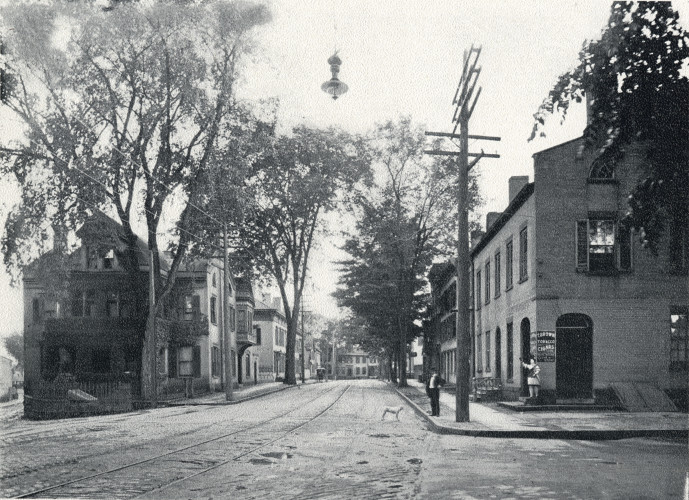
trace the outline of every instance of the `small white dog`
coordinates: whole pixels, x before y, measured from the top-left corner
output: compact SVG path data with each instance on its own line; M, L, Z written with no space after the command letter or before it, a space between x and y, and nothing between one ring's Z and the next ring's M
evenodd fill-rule
M387 413L389 413L394 414L398 422L399 420L399 415L403 408L402 406L395 407L387 406L389 407L385 407L382 415L381 420L384 420Z

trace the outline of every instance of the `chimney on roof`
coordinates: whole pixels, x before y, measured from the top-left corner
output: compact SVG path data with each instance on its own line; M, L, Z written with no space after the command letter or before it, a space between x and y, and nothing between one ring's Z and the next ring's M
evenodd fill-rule
M488 212L486 216L486 230L487 232L490 228L495 222L502 214L502 212Z
M511 202L522 189L528 184L529 180L529 176L511 176L508 181L509 189L509 202Z
M471 243L470 248L475 248L477 244L478 244L485 234L485 232L480 230L475 230L471 232Z

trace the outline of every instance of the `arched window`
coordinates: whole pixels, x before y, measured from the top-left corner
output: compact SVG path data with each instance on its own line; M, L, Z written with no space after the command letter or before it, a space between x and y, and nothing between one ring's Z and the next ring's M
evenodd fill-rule
M615 178L615 165L614 161L610 158L599 157L592 163L589 174L589 179L605 179L607 180Z

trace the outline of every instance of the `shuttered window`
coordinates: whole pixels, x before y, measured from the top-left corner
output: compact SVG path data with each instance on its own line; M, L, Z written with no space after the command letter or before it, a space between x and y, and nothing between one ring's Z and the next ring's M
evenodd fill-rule
M576 221L575 239L576 268L583 271L606 272L619 270L627 271L632 269L631 232L627 226L611 219L590 219Z
M193 346L193 352L192 369L193 377L197 378L201 376L201 357L200 346Z
M520 239L519 243L520 247L519 264L519 281L522 282L528 279L528 231L526 227L520 231Z
M513 286L513 243L511 238L506 244L505 252L505 256L506 262L505 261L506 272L506 276L505 280L506 282L505 289L510 290Z
M170 347L168 350L168 378L176 378L178 373L177 368L177 352L176 348Z

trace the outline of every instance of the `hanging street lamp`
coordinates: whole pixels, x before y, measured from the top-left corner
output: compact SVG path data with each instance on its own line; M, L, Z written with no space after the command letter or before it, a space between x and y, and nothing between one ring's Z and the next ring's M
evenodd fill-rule
M348 86L343 82L339 80L337 76L339 72L342 61L338 56L336 51L327 61L330 66L332 78L321 85L321 89L328 94L332 96L333 100L335 100L340 96L347 92Z

